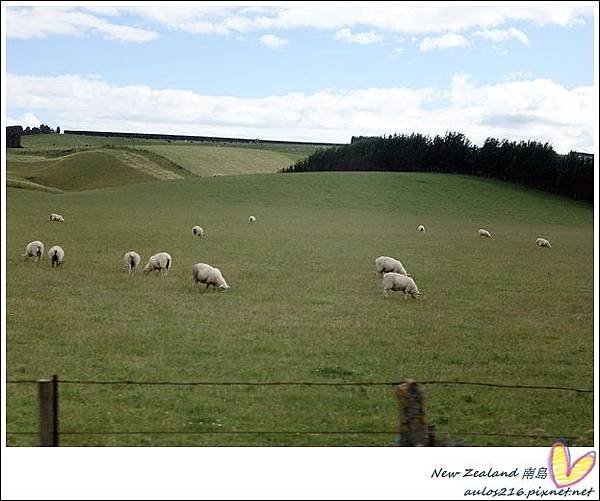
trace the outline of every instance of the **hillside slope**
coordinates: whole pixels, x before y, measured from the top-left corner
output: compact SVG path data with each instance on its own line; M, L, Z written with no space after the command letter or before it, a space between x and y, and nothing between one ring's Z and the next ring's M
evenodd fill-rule
M38 184L70 191L77 191L109 187L132 183L153 181L159 178L148 168L134 168L109 150L93 150L73 153L55 158L46 158L8 157L7 162L7 174L19 177Z
M118 156L121 161L132 168L162 179L172 179L182 176L211 176L215 174L230 175L266 173L274 173L315 151L319 147L311 145L288 143L254 143L250 144L234 143L197 143L186 141L173 141L119 138L53 134L43 135L23 136L22 141L24 148L19 150L9 150L8 157L10 161L38 161L79 152L100 151ZM155 176L152 173L156 165L163 171L171 171L174 175L167 174ZM147 170L142 167L149 163Z

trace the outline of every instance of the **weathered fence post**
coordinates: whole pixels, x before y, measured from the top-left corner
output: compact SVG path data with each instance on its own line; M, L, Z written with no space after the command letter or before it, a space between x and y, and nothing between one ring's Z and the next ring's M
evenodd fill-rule
M42 379L38 380L39 425L40 442L40 446L49 447L56 447L59 445L58 408L58 378L55 374L51 379Z
M437 432L436 426L433 424L429 424L427 428L428 430L428 446L436 446Z
M427 426L424 405L424 398L421 386L415 380L408 380L396 387L396 394L398 399L399 411L400 446L426 446L431 443L429 430Z

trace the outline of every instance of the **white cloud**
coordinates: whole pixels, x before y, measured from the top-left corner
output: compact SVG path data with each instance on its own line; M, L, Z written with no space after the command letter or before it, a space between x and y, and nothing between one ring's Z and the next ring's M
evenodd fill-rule
M9 37L30 38L54 35L80 35L91 32L96 32L107 38L133 42L145 42L158 37L156 31L136 27L141 23L196 34L213 34L224 35L263 31L279 31L306 28L335 31L358 28L371 30L355 34L367 40L384 31L399 35L461 33L478 30L493 37L504 36L493 32L511 31L499 28L512 22L529 22L539 26L549 25L568 26L580 23L583 19L593 17L593 7L562 4L506 6L502 5L404 5L400 3L387 3L383 5L290 4L285 6L262 7L221 5L214 6L191 3L191 5L154 3L141 6L124 6L32 7L7 7L7 29ZM126 15L128 22L136 25L115 24L105 18L113 20ZM523 41L524 34L513 32L508 35Z
M390 55L390 57L391 57L395 58L400 57L404 54L404 48L402 47L395 47Z
M275 6L258 8L196 5L186 6L155 5L129 8L131 12L174 29L179 29L193 33L221 33L242 32L262 30L288 30L302 28L312 28L330 30L350 29L359 26L382 31L413 34L459 32L475 29L491 29L512 21L527 21L541 26L549 24L563 26L575 25L584 18L593 16L593 6L549 5L522 5L518 7L499 5L465 5L461 6L447 5L404 5L397 3L387 3L383 5L342 5L328 4Z
M349 28L345 28L340 30L335 33L335 40L342 40L348 43L353 43L361 45L367 45L381 42L384 38L380 35L373 31L353 33Z
M448 130L461 131L479 145L488 137L508 138L512 140L533 139L551 143L561 153L572 149L588 151L593 150L594 110L593 86L569 89L548 79L504 82L490 85L479 85L463 74L455 75L447 88L374 88L339 91L330 89L310 94L294 93L256 98L204 95L187 90L155 89L143 85L115 86L100 80L73 75L54 77L23 76L8 73L6 82L8 111L14 116L15 109L43 115L63 129L81 129L212 135L287 140L347 142L352 135L372 135L402 132L443 133Z
M271 49L280 49L289 44L289 40L270 34L260 36L260 43L266 46Z
M19 38L23 39L40 38L55 35L62 35L81 36L95 31L107 39L138 43L150 41L158 37L158 33L147 30L109 22L99 17L70 8L56 7L37 7L29 8L11 7L6 9L7 20L6 24L7 38Z
M19 118L8 117L7 115L6 121L7 125L20 125L24 128L29 127L33 128L34 127L38 127L42 122L35 114L31 112L23 113Z
M439 37L427 37L423 39L419 45L420 52L427 52L433 50L448 49L452 48L465 47L470 45L469 40L460 34L448 33Z
M477 31L472 34L475 36L484 38L496 43L504 42L513 39L517 40L525 45L529 45L529 40L526 34L519 30L513 27L506 29L501 29Z
M80 8L85 11L87 11L99 16L115 17L120 15L125 12L124 8L116 6L100 5L95 6L91 6L81 5Z
M503 75L502 78L505 81L524 80L528 80L533 78L533 73L529 71L514 71Z

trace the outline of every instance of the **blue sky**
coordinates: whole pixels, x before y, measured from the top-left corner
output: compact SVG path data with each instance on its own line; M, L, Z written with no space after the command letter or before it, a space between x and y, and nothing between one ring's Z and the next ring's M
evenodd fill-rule
M351 135L408 132L442 133L446 130L460 130L479 143L488 136L549 141L559 150L590 149L593 144L593 8L567 4L539 7L533 5L470 7L406 7L402 4L301 6L286 4L269 8L195 5L172 6L156 3L137 8L76 6L64 7L9 7L7 14L7 121L31 125L38 121L63 128L222 135L281 139L347 141Z

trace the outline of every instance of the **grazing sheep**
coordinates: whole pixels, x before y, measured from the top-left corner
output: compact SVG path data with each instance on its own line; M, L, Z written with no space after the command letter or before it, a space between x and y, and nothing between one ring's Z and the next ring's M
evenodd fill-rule
M490 232L485 229L479 229L479 236L488 238L492 238Z
M160 271L161 275L165 277L170 269L172 264L172 258L168 253L164 252L160 252L150 257L143 271L145 275L153 271Z
M254 216L250 216L248 220L250 223L254 223L256 221L256 217Z
M60 246L56 245L49 249L48 255L51 261L51 267L57 267L62 264L63 264L64 260L64 250Z
M58 222L64 222L64 219L62 215L52 213L49 218L49 222L55 221Z
M25 254L22 255L22 257L33 258L38 264L44 252L44 244L40 241L33 241L28 243L26 247Z
M383 292L384 296L388 295L390 291L402 291L405 295L405 299L409 295L414 299L422 295L419 291L413 279L405 275L397 273L385 273L383 276Z
M424 233L425 232L425 228L422 224L417 227L417 231L420 233Z
M207 290L211 284L215 290L218 287L224 290L226 290L230 288L223 277L221 272L219 269L204 263L198 263L193 266L192 272L194 287L199 283L205 283Z
M377 274L378 273L382 279L384 273L391 272L399 273L400 274L410 276L406 271L401 262L393 258L386 256L381 256L376 259L375 260Z
M552 247L550 243L547 239L542 238L538 238L536 241L536 245L539 247L545 247L550 248Z
M130 274L136 270L141 260L141 258L139 254L134 251L128 251L124 256L124 260L129 270Z
M195 226L192 228L193 234L194 236L198 238L203 238L204 234L204 229L199 226Z

